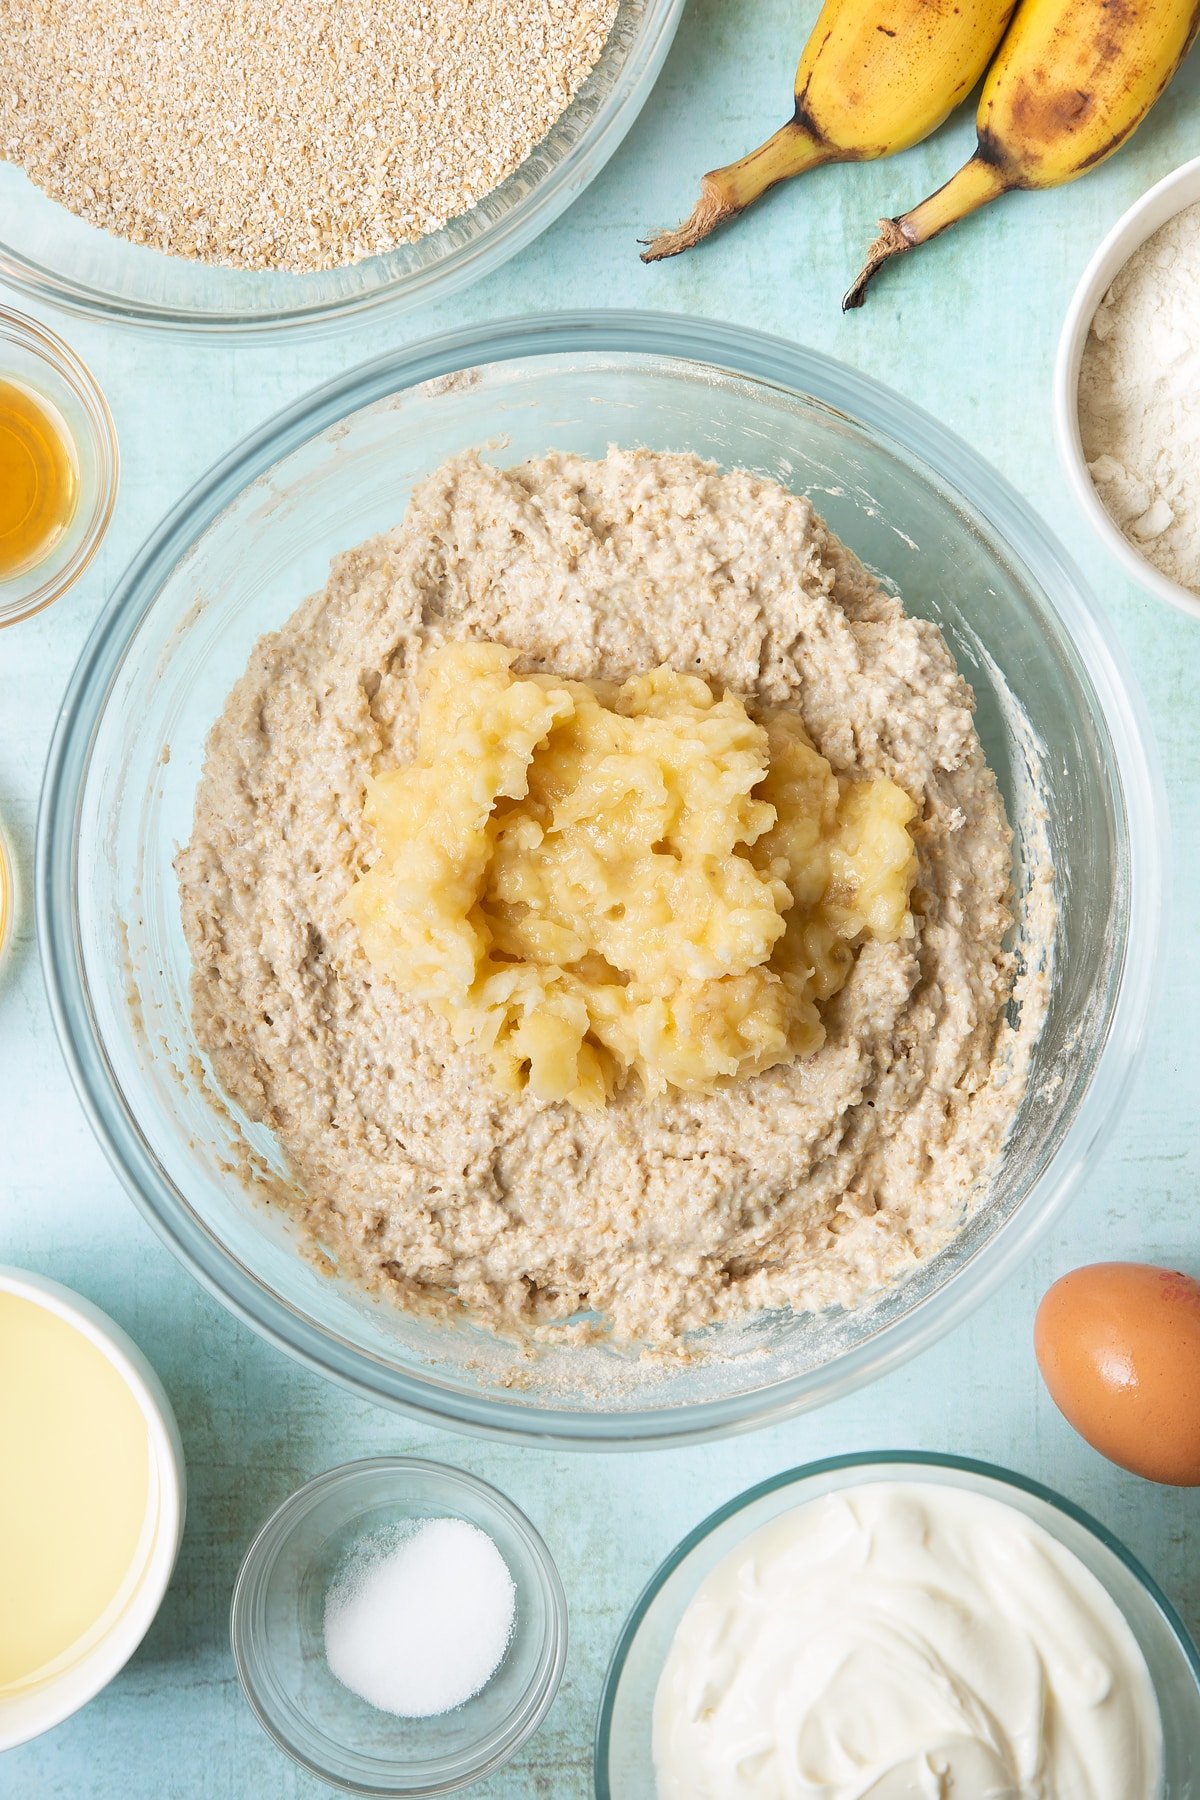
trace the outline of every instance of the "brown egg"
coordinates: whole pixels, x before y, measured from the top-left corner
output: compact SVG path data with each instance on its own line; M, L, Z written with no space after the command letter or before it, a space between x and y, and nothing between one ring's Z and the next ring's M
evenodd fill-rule
M1035 1352L1047 1389L1066 1419L1093 1447L1115 1463L1157 1483L1200 1486L1200 1281L1175 1271L1144 1264L1111 1262L1082 1267L1060 1278L1044 1295L1035 1320Z

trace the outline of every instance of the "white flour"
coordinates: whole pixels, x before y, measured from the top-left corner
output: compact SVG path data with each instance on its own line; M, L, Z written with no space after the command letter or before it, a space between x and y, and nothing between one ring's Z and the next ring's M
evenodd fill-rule
M1079 418L1085 455L1100 498L1129 541L1168 577L1200 593L1200 207L1197 203L1174 217L1149 238L1122 268L1097 310L1083 353L1079 389Z

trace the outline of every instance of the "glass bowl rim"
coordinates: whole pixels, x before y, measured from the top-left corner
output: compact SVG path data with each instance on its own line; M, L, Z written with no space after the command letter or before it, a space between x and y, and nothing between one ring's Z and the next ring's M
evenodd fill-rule
M629 69L623 90L619 81L589 127L513 209L487 227L475 243L458 247L433 268L383 284L365 294L254 313L225 309L207 311L116 297L74 280L69 273L46 267L0 240L0 277L22 295L78 317L97 319L124 329L163 331L205 341L262 340L272 334L288 332L298 337L356 326L367 318L393 317L443 301L490 274L548 229L604 169L639 117L657 81L680 24L687 0L649 0L650 33L638 66Z
M653 1572L627 1615L606 1670L594 1733L593 1772L597 1800L611 1800L608 1754L616 1692L634 1640L662 1587L693 1551L717 1529L764 1497L827 1475L873 1468L941 1469L985 1479L1032 1496L1081 1527L1124 1564L1162 1616L1192 1673L1200 1697L1200 1652L1177 1608L1131 1550L1111 1531L1082 1507L1035 1479L987 1460L939 1452L896 1449L845 1453L795 1466L757 1483L716 1508L681 1539ZM841 1482L835 1492L850 1484Z
M92 630L67 687L46 763L35 851L36 922L50 1009L77 1094L112 1167L154 1229L205 1288L267 1340L360 1395L442 1428L565 1448L620 1449L695 1442L771 1423L883 1373L957 1323L1013 1269L1072 1193L1113 1127L1145 1044L1147 1019L1159 980L1167 815L1161 773L1143 701L1098 603L1048 529L1011 486L954 433L876 380L777 337L710 320L636 311L551 313L458 328L374 358L305 395L236 445L175 504L134 557ZM83 788L101 713L129 645L172 569L244 488L287 455L358 409L461 369L564 354L603 355L706 366L802 398L858 426L974 511L1047 598L1083 664L1101 707L1116 762L1109 774L1123 804L1118 817L1130 873L1127 924L1113 999L1096 1068L1062 1145L1022 1205L937 1293L828 1365L744 1393L669 1408L606 1412L510 1402L446 1387L433 1375L405 1372L310 1321L213 1238L155 1159L117 1085L89 1008L77 922L77 834ZM1127 1053L1118 1071L1113 1040L1120 1037Z
M51 328L15 309L0 304L0 341L7 337L23 347L54 371L79 402L87 421L96 462L96 482L89 520L75 549L59 572L9 604L5 602L0 587L0 630L34 616L67 593L90 565L105 535L114 512L120 477L120 454L115 422L98 380L79 354ZM39 564L26 571L34 579Z
M298 1766L345 1791L366 1796L415 1796L452 1792L504 1766L541 1726L560 1687L568 1649L569 1615L565 1591L557 1565L545 1541L521 1508L492 1483L463 1469L421 1456L400 1455L359 1458L321 1472L290 1493L256 1530L241 1560L231 1596L229 1618L231 1650L243 1695L261 1728ZM502 1518L516 1530L529 1552L546 1605L547 1623L538 1669L524 1696L529 1709L510 1733L470 1769L448 1781L417 1787L377 1787L334 1774L295 1746L263 1704L250 1669L259 1659L249 1651L244 1616L251 1585L268 1572L288 1535L330 1490L353 1487L363 1477L385 1472L406 1475L418 1482L429 1477L471 1493L490 1515Z

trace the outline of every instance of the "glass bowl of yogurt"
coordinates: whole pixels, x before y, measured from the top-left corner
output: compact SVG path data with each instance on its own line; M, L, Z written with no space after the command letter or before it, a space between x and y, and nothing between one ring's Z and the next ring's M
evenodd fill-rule
M597 1800L671 1800L791 1791L787 1776L831 1800L899 1800L951 1792L1023 1800L1026 1795L1086 1793L1090 1800L1190 1800L1200 1781L1200 1656L1174 1608L1124 1546L1093 1519L1048 1489L994 1465L923 1452L842 1456L785 1472L728 1502L685 1538L654 1575L626 1622L608 1671L595 1736Z

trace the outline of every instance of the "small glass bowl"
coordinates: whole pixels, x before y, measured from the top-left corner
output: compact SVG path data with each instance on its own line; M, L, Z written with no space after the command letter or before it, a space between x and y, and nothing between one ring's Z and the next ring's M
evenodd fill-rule
M32 615L60 597L78 579L92 559L111 520L118 488L119 454L115 426L103 394L89 369L64 341L26 315L0 307L0 380L12 380L30 389L61 417L74 452L78 485L77 502L69 524L48 554L31 566L0 582L0 628Z
M231 1641L240 1682L257 1719L282 1750L315 1775L352 1793L383 1796L441 1794L463 1787L502 1766L541 1724L557 1691L566 1657L567 1611L561 1580L544 1542L521 1512L492 1486L462 1471L416 1458L396 1457L357 1461L320 1475L290 1496L257 1533L239 1571L231 1608ZM324 1598L343 1560L356 1543L408 1521L448 1516L468 1520L490 1535L508 1567L517 1591L511 1643L496 1673L479 1693L455 1710L430 1718L404 1719L374 1708L337 1682L324 1659Z
M1200 1792L1200 1654L1171 1603L1124 1545L1087 1514L1042 1485L986 1462L930 1453L894 1451L844 1455L788 1470L732 1499L688 1534L653 1575L626 1621L607 1673L597 1723L594 1771L596 1800L654 1800L656 1787L652 1748L653 1709L659 1679L679 1622L701 1583L737 1544L780 1515L841 1489L879 1482L914 1482L951 1487L993 1499L1032 1519L1069 1551L1100 1581L1124 1616L1145 1658L1159 1706L1163 1739L1162 1800L1194 1800Z

